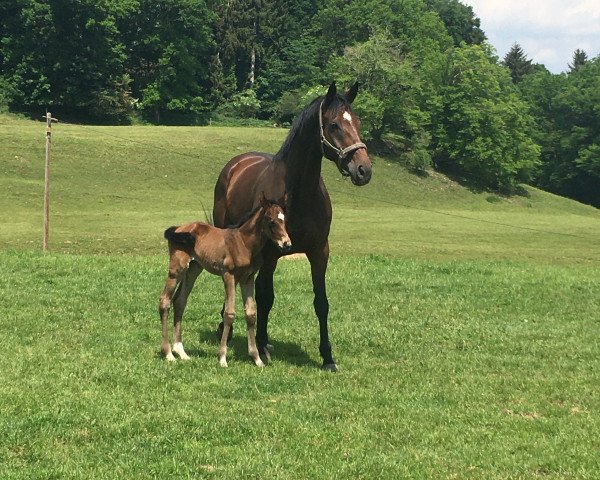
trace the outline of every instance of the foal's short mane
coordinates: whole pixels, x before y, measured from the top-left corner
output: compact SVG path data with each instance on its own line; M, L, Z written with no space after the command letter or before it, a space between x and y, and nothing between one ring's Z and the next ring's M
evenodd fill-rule
M227 228L232 229L239 228L254 215L262 206L260 204L257 206L252 210L244 215L240 220L240 221L235 224L228 225ZM272 200L267 199L267 201L271 205L279 205L279 203Z
M300 135L307 125L317 117L320 106L325 97L321 96L313 100L304 110L300 112L294 120L289 132L279 151L273 156L273 161L282 161L287 157L297 136ZM336 95L329 108L337 112L342 105L346 111L351 111L351 105L344 95ZM318 132L314 137L318 139Z

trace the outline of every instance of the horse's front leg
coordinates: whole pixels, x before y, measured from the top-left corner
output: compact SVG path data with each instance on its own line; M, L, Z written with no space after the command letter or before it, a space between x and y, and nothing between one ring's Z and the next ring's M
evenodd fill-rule
M247 322L247 333L248 351L249 355L257 366L264 367L262 360L260 358L256 344L255 337L256 311L256 306L254 300L254 275L251 275L245 282L240 285L242 293L244 305L246 324Z
M328 332L328 321L329 305L326 292L326 286L325 277L328 263L329 249L328 243L326 243L324 248L306 253L311 266L311 273L313 285L314 299L314 309L319 321L320 333L320 344L319 348L323 361L322 369L335 372L339 369L333 359Z
M183 360L189 360L190 358L185 351L182 342L182 319L187 303L189 296L196 280L202 269L196 261L190 261L180 286L175 295L174 302L174 317L173 340L173 352L179 356Z
M228 367L226 358L227 350L227 342L229 333L234 321L235 315L235 290L236 284L234 276L230 273L227 272L223 274L223 279L225 290L225 302L223 316L223 331L220 343L219 356L219 362L222 367Z
M269 343L268 330L267 332L269 314L274 303L274 296L273 277L275 269L277 265L277 256L267 254L267 247L265 247L263 263L256 279L255 285L256 291L257 319L256 340L259 354L263 356L269 361L271 360L270 356L270 352L273 348Z

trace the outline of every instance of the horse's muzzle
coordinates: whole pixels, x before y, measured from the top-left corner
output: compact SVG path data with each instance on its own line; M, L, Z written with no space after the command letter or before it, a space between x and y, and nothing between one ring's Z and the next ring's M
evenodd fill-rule
M288 241L284 241L278 244L279 250L280 248L281 253L286 254L290 252L292 248L292 244L290 240L286 240Z
M353 175L351 171L351 180L354 185L361 186L366 185L370 181L372 174L372 170L370 166L358 165Z

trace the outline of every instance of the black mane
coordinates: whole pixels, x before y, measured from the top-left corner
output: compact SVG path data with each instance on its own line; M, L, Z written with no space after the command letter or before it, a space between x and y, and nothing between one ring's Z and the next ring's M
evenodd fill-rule
M279 151L273 156L273 161L281 161L286 159L297 137L302 134L307 127L312 127L311 122L315 122L316 125L314 138L318 140L318 132L316 132L318 128L318 111L325 96L319 96L312 101L307 107L298 114L294 120L289 132ZM345 96L337 94L329 107L336 112L343 106L347 111L351 111L351 106Z

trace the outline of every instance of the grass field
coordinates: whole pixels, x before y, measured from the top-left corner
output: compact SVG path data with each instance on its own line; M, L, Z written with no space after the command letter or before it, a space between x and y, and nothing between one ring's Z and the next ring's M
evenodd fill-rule
M600 462L600 216L597 210L528 187L529 196L506 198L484 192L474 193L441 176L415 177L389 159L374 158L374 181L360 190L339 178L331 164L322 167L335 206L329 274L330 330L340 374L321 372L308 266L304 260L280 262L275 278L277 299L269 329L276 349L272 365L259 370L247 359L241 316L231 345L229 369L219 369L214 331L223 293L219 279L201 276L184 320L184 341L192 361L168 365L161 357L157 302L167 269L162 229L179 222L203 217L202 204L210 210L214 180L223 163L235 153L254 149L274 152L286 133L278 129L54 126L50 254L41 254L44 124L0 115L0 300L4 313L0 325L5 353L0 361L0 479L95 478L475 478L599 478Z

